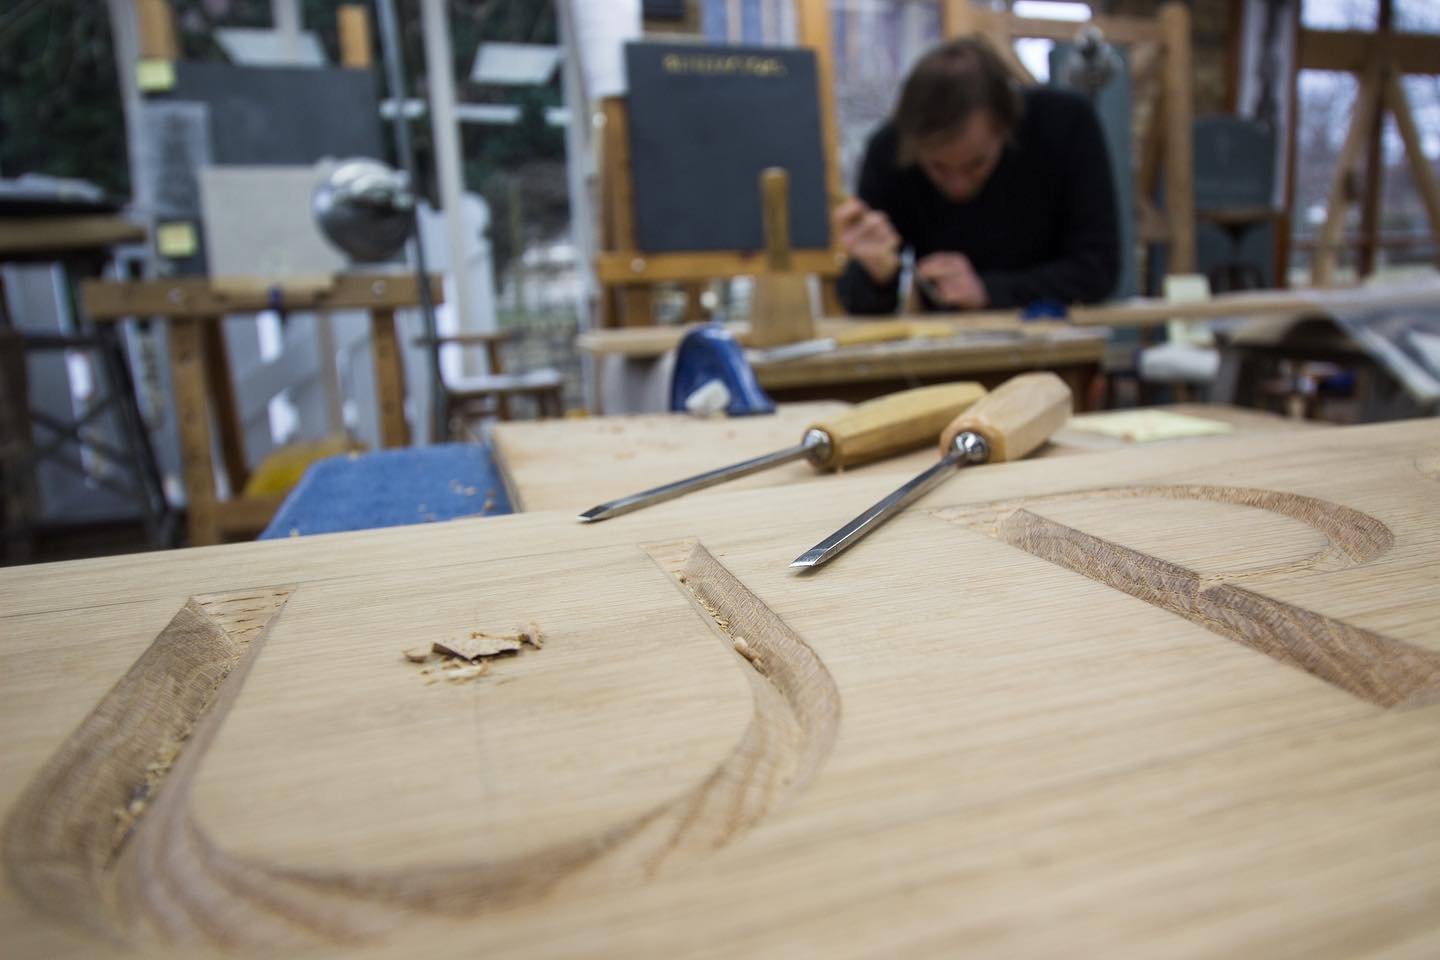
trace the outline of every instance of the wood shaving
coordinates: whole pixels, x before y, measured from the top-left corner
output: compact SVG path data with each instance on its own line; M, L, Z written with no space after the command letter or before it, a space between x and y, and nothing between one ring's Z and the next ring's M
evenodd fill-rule
M492 659L517 655L524 645L540 650L545 639L539 625L532 621L510 633L499 633L483 630L471 630L442 642L436 641L428 648L420 647L407 649L401 652L407 661L421 665L419 672L427 686L443 681L458 683L468 682L486 674Z
M114 809L115 823L112 833L112 851L118 850L144 811L160 784L170 771L180 754L182 742L188 738L188 731L180 736L179 741L173 741L163 744L145 767L145 781L134 786L125 805Z
M522 634L495 634L480 630L474 630L442 642L438 641L433 644L434 651L441 654L453 656L473 661L477 658L518 651L522 644Z
M747 661L757 670L764 672L764 661L756 650L750 646L743 637L735 636L732 641L734 650Z

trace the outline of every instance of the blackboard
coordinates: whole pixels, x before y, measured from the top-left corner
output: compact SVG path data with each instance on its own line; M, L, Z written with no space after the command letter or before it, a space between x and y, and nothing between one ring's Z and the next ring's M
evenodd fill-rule
M626 46L630 155L637 248L644 252L725 251L750 252L764 249L759 180L761 170L781 166L790 173L790 240L795 249L821 249L829 247L829 220L815 59L811 50L653 43L631 43Z
M357 156L383 158L375 72L338 68L286 67L240 67L224 63L176 63L176 84L169 94L170 98L207 104L210 120L212 163L226 165L309 164L328 156L340 158Z

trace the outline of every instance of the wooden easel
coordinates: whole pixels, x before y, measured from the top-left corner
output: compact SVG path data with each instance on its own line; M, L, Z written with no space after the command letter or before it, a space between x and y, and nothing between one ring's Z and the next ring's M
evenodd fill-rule
M766 251L645 254L636 246L627 105L624 97L606 97L599 102L604 125L600 140L600 239L594 270L600 290L601 327L642 326L653 324L653 294L656 283L680 283L688 293L687 320L699 320L699 290L705 282L729 277L766 275L771 272ZM838 160L838 138L834 91L831 20L827 0L796 0L797 27L801 45L815 53L827 195L832 206L844 199ZM832 235L830 250L793 250L787 271L820 276L823 307L826 313L841 313L833 282L844 268L844 256Z
M601 140L601 241L595 264L596 276L601 289L602 327L641 326L653 324L653 287L659 283L680 283L690 288L720 278L765 275L771 271L765 250L749 252L689 252L648 254L637 249L633 213L633 187L629 161L628 116L624 97L603 98L604 129ZM843 266L843 255L837 250L793 250L789 270L830 279L837 277Z
M1362 213L1358 239L1357 272L1362 276L1373 271L1376 254L1384 242L1380 234L1381 140L1385 110L1394 114L1417 186L1425 205L1433 239L1440 240L1440 192L1421 150L1415 122L1400 79L1409 74L1440 74L1440 36L1394 30L1394 0L1378 0L1376 30L1313 29L1301 25L1296 9L1296 47L1290 79L1290 103L1295 104L1298 75L1303 70L1346 72L1357 76L1358 88L1352 120L1336 169L1327 204L1327 218L1314 252L1312 282L1319 287L1332 283L1338 251L1344 243L1346 213L1351 202L1359 199ZM1293 207L1295 187L1295 126L1292 122L1287 146L1288 186L1287 207ZM1280 233L1282 262L1287 261L1291 238L1288 231Z
M1149 243L1164 243L1168 248L1168 273L1192 273L1196 267L1196 219L1193 183L1193 99L1189 7L1175 1L1164 3L1155 19L1126 16L1098 16L1084 23L1023 17L975 6L968 0L942 0L942 33L948 38L974 34L986 37L1019 81L1030 85L1036 81L1014 52L1014 39L1038 38L1064 42L1073 41L1080 26L1097 26L1109 43L1134 46L1149 45L1156 53L1151 59L1157 82L1143 141L1136 193L1140 240ZM1152 202L1162 165L1165 172L1165 190L1163 211Z
M364 310L369 314L381 446L389 449L409 444L409 429L404 416L404 372L394 313L419 306L421 288L413 275L346 275L337 276L327 288L284 289L258 282L247 288L234 284L218 288L205 278L178 278L128 282L88 281L81 287L85 318L98 322L119 322L131 317L163 317L169 324L170 371L188 506L188 526L191 546L217 544L236 537L251 537L263 530L278 508L281 498L242 496L249 473L232 375L221 324L226 314L253 314L276 308L311 311ZM212 448L216 449L233 497L220 497ZM444 300L440 277L430 277L432 302Z
M1361 181L1361 153L1372 139L1378 139L1383 123L1384 112L1388 110L1395 119L1416 184L1424 203L1432 235L1440 244L1440 191L1421 146L1418 129L1400 78L1403 72L1392 63L1371 61L1362 74L1350 126L1337 163L1327 202L1327 215L1312 264L1312 283L1320 288L1333 285L1338 249L1344 232L1346 216L1351 203L1360 199L1358 185ZM1373 184L1364 197L1367 221L1374 221L1373 207L1378 204L1378 170L1376 166L1376 151L1370 151L1369 178Z

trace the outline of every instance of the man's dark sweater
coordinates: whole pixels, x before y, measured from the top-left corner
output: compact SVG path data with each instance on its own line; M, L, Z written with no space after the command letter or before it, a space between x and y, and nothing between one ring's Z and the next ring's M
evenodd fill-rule
M917 261L929 254L946 250L967 255L985 287L991 308L1022 307L1041 298L1067 303L1100 301L1112 292L1119 274L1119 253L1115 195L1106 147L1092 107L1077 94L1034 87L1024 92L1024 112L997 165L979 192L964 203L952 201L939 192L918 166L900 167L897 161L898 135L888 123L871 136L859 182L858 195L867 205L886 214ZM837 285L840 299L850 312L865 314L890 313L897 309L898 276L887 284L877 284L859 264L851 260ZM930 302L921 295L927 309L951 309Z

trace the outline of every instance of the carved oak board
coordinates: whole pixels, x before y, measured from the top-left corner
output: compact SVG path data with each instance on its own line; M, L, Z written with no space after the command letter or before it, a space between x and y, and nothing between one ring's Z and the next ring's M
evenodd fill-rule
M1416 423L1246 438L969 469L815 576L792 576L788 560L894 485L897 474L872 471L835 482L719 492L587 527L558 512L28 568L0 572L0 789L5 877L0 909L6 956L479 956L1436 956L1440 942L1440 427ZM534 620L546 643L491 662L480 677L434 682L403 650Z

